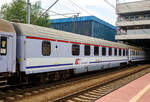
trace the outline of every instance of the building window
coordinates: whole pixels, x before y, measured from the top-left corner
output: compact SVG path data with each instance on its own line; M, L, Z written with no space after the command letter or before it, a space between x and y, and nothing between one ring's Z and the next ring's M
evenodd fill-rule
M117 49L115 47L114 51L114 55L117 56Z
M106 56L106 48L104 46L102 49L102 56Z
M119 56L121 56L121 54L122 50L120 48L119 50Z
M109 48L109 56L112 56L112 48Z
M45 56L50 56L51 52L51 43L48 41L43 41L42 44L42 55Z
M80 45L74 44L72 46L72 55L75 56L79 56L80 52Z
M84 50L85 57L86 56L90 56L90 46L89 45L85 45Z
M95 45L94 50L94 54L95 56L99 56L99 47L96 47Z
M0 47L0 55L7 55L7 37L1 37L0 41L1 40L0 44L1 42Z

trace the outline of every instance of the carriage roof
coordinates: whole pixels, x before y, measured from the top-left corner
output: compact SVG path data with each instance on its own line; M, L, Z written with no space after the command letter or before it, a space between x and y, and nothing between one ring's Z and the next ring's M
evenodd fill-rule
M138 49L137 47L129 46L124 44L112 42L110 41L108 41L101 39L90 37L78 34L76 34L68 32L57 30L50 28L42 27L34 25L28 24L15 23L15 25L17 29L18 33L16 34L21 35L30 36L39 37L52 39L61 40L73 42L83 43L97 45L107 46L111 47L124 48L129 48L129 47L133 49Z
M15 33L15 31L13 25L8 21L1 19L0 20L0 32L4 32Z

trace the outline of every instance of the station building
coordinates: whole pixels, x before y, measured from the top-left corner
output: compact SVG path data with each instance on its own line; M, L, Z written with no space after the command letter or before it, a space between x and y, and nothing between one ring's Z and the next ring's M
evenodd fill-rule
M50 22L50 26L49 27L59 30L75 33L79 34L93 37L98 38L105 39L103 40L115 41L115 36L117 33L117 28L114 26L94 16L82 16L84 17L68 18L56 19L52 19L48 22Z
M148 48L150 48L150 0L145 0L130 2L126 2L126 0L122 0L124 2L120 2L121 0L117 0L116 11L118 17L116 24L117 28L118 26L118 31L116 37L115 35L115 39L121 41L119 42L127 43L143 47Z

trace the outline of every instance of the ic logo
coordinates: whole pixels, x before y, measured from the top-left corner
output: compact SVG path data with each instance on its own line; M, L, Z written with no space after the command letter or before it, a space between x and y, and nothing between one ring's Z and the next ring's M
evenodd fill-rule
M77 58L75 61L75 65L78 65L79 64L79 60L81 59Z

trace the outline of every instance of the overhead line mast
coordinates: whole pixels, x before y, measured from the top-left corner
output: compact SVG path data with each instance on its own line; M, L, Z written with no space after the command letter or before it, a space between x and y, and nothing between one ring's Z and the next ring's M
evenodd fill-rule
M27 0L27 23L30 24L30 11L31 5L30 0Z

